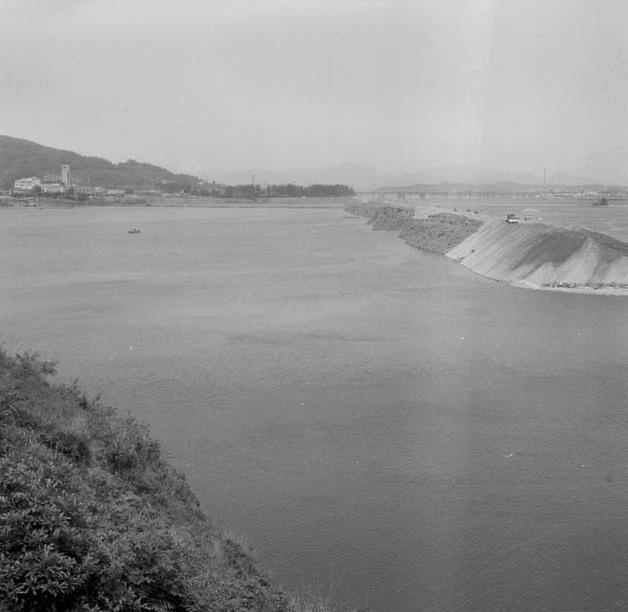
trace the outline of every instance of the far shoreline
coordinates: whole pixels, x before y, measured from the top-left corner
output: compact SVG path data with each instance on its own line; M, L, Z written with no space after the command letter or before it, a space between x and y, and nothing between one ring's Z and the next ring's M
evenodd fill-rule
M49 198L42 198L36 201L16 201L8 205L0 207L5 209L16 208L62 209L75 208L87 209L108 207L117 208L252 208L319 208L340 209L350 203L355 201L355 197L277 197L254 200L239 198L219 198L200 196L167 196L169 197L121 198L102 200L94 200L83 202L72 200Z

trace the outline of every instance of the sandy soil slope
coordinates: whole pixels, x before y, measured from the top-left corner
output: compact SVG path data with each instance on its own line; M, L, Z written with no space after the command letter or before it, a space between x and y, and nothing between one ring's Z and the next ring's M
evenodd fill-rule
M528 287L614 294L628 294L628 244L608 236L583 229L563 229L540 224L509 224L502 220L494 219L485 222L480 229L449 251L447 255L473 271L494 279Z

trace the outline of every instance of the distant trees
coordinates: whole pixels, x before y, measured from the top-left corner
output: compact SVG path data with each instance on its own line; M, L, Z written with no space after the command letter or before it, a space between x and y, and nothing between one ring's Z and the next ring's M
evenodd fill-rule
M606 197L601 197L600 199L593 202L593 206L607 206L610 204L609 203Z
M230 186L225 187L225 197L230 198L235 197L239 198L256 199L262 196L260 185L246 184Z
M305 192L306 197L325 197L354 196L355 192L353 188L349 186L340 184L334 184L330 185L326 184L315 184L305 188L306 194Z
M224 194L226 198L231 198L235 197L239 198L256 199L262 197L339 197L355 195L355 191L350 187L346 185L334 184L335 185L319 184L305 186L290 184L269 185L263 188L259 185L247 184L241 184L233 186L226 186Z
M189 195L206 196L215 195L205 186L198 186L182 180L183 181L173 181L165 182L160 185L160 189L165 193L170 194L184 193Z
M293 197L338 197L355 195L355 191L350 186L339 184L315 184L308 186L301 186L290 184L285 185L274 185L269 188L271 192L269 195L278 196L286 195Z
M160 185L160 189L164 192L170 194L185 192L189 192L189 185L182 183L178 183L173 181L171 182L165 182Z
M292 184L281 184L267 186L266 193L267 197L336 197L351 196L355 195L355 191L350 186L339 184L315 184L307 186L303 186Z

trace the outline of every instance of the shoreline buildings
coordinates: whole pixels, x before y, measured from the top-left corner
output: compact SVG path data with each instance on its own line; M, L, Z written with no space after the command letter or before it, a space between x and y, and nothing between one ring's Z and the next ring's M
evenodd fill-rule
M39 193L53 195L58 195L66 193L72 187L70 171L70 166L66 164L61 166L61 175L48 173L40 177L26 177L15 180L13 186L12 190L14 194L25 195L31 195Z

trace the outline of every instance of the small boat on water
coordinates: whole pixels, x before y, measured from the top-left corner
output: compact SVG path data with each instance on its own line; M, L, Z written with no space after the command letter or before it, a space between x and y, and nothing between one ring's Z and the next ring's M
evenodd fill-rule
M142 231L138 228L132 227L134 228L129 229L128 232L130 234L138 234Z

